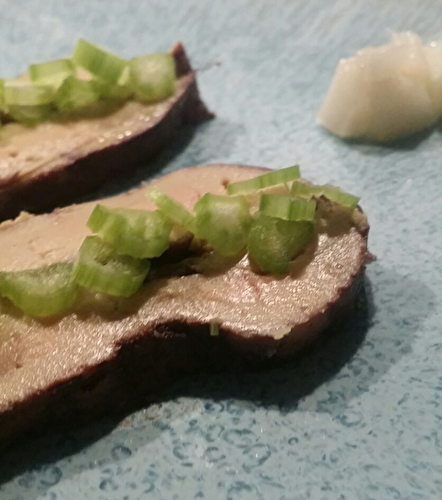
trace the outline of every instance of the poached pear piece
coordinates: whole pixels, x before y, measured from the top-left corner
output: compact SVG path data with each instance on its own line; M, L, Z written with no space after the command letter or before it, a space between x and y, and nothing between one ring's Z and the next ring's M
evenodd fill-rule
M129 298L111 297L84 291L73 311L45 319L35 319L22 314L3 299L0 320L0 443L5 444L25 435L39 433L54 427L77 425L106 414L138 408L156 396L169 383L192 373L228 369L249 359L264 360L291 356L315 339L333 322L352 313L363 278L367 252L368 223L360 208L348 210L330 203L319 204L314 238L294 260L285 274L260 274L244 254L222 258L210 252L186 257L180 262L159 259L153 272L137 292ZM38 216L23 216L0 225L0 270L19 271L75 261L82 242L90 233L86 224L96 202L71 206ZM227 184L254 178L267 170L256 167L231 165L205 165L177 171L117 197L101 200L100 204L110 208L154 210L155 206L146 194L155 186L190 211L205 194L225 195Z
M145 102L136 99L98 102L74 118L62 118L55 116L33 127L13 122L5 123L0 130L0 220L16 217L22 211L41 213L73 202L78 198L96 190L107 181L126 176L141 164L147 163L161 150L171 144L178 129L186 123L196 123L213 117L200 99L195 76L182 45L178 43L171 50L176 68L175 90L170 97L156 102Z

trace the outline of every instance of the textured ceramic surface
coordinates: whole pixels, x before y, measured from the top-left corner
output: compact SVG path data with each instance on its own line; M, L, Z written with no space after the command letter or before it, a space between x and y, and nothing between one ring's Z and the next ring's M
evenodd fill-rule
M127 185L145 177L199 163L222 161L282 167L298 162L312 181L333 181L362 196L372 227L369 246L379 259L367 268L366 299L357 315L317 352L278 370L260 374L222 375L185 381L165 393L165 402L132 415L121 423L103 422L82 430L41 440L0 457L1 500L40 499L60 500L69 499L108 500L139 499L314 500L429 499L442 498L442 275L441 189L442 136L438 129L392 147L345 144L316 126L314 118L338 60L364 45L385 42L392 30L415 29L426 41L442 36L442 3L435 1L340 0L282 1L241 0L111 1L0 0L0 74L10 77L24 70L28 62L66 55L80 35L128 56L148 51L168 49L177 39L183 41L196 68L203 96L218 119L181 134L173 148L156 160L154 173L142 172Z

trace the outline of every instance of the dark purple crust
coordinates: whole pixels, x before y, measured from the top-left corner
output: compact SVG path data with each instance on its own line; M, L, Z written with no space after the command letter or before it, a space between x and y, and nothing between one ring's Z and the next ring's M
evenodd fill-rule
M22 181L0 187L0 221L16 217L22 211L37 213L50 211L56 207L66 205L99 188L103 183L126 175L142 163L149 161L162 149L170 143L176 130L185 123L196 123L213 117L200 98L195 78L194 77L181 97L160 122L147 128L143 133L123 140L118 144L82 157L72 157L64 166L27 181ZM177 75L182 76L193 72L182 45L178 43L173 48L171 52L175 59L177 67Z
M316 340L327 327L352 313L356 305L358 294L364 279L365 265L349 282L349 286L341 291L338 300L330 304L325 312L314 318L304 327L296 327L292 333L280 340L264 337L245 338L233 332L221 331L217 337L209 336L209 325L176 323L160 325L155 331L146 331L133 341L117 347L113 359L99 365L70 381L47 389L7 412L0 415L0 447L27 437L41 434L49 430L70 428L87 423L101 416L115 414L119 415L144 406L158 397L170 383L194 373L214 372L247 366L251 363L255 366L267 363L271 352L273 359L293 355Z

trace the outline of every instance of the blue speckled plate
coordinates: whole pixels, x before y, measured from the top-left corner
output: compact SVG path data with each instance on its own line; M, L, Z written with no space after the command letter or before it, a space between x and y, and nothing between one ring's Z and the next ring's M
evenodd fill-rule
M311 500L434 499L442 497L442 339L442 233L440 227L442 172L442 136L438 129L392 148L344 144L317 127L314 117L338 60L364 45L385 42L392 30L414 29L427 41L442 35L442 3L435 1L375 0L266 1L261 0L87 1L0 0L0 75L15 76L30 62L68 54L78 36L84 36L127 56L154 50L166 50L177 40L183 41L196 67L203 96L218 118L178 138L176 146L157 159L157 171L165 172L195 164L217 161L282 166L299 162L306 176L316 182L332 181L364 197L362 203L371 221L370 249L378 258L367 270L366 299L357 315L318 351L284 367L267 373L217 376L184 381L167 391L164 403L153 405L121 422L104 421L78 431L37 441L0 457L0 499L74 499L103 500L142 499Z

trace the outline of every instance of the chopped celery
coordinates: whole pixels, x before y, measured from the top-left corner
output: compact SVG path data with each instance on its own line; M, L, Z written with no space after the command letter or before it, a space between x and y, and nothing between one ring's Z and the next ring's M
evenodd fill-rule
M351 194L347 193L343 191L338 187L327 184L322 186L323 197L324 196L330 200L351 209L356 208L359 201L359 198Z
M113 246L117 253L129 255L136 258L152 258L160 256L169 246L169 237L172 227L170 219L158 211L150 211L127 209L111 209L102 205L98 204L94 209L87 223L88 227L105 241Z
M72 265L67 263L59 263L45 267L14 272L4 272L0 273L0 294L8 299L25 313L31 316L42 317L53 315L67 310L74 303L77 293L77 286L72 277Z
M99 100L99 95L92 81L83 81L74 76L70 76L64 80L57 92L55 96L55 104L60 111L73 112L89 106Z
M247 238L251 223L251 218L247 201L243 196L231 196L215 195L207 193L195 204L196 222L196 233L198 237L207 240L210 245L220 253L227 256L238 254L247 245Z
M85 239L79 251L77 260L74 265L73 274L74 280L83 287L110 295L127 297L136 292L143 282L150 268L150 261L144 260L136 259L127 255L118 255L113 247L96 236L88 236Z
M47 120L53 112L53 108L49 105L41 105L39 106L8 106L7 111L8 115L12 118L17 122L23 123L27 125L35 125L42 122Z
M154 101L163 99L173 94L175 83L175 63L172 55L164 53L155 53L132 59L129 63L129 84L134 93L139 99L149 101Z
M127 61L83 39L79 39L74 49L72 60L74 64L85 69L95 76L112 85L117 83L123 72L127 64Z
M74 71L74 67L70 59L59 59L37 64L33 64L29 66L29 73L31 81L37 84L49 85L56 90L68 76L73 75Z
M154 187L148 192L148 196L158 208L161 211L171 219L179 224L189 231L193 233L195 232L195 216L187 210L183 205L167 195L158 188Z
M49 85L37 85L27 80L21 79L14 80L5 80L3 84L3 106L7 113L16 121L32 125L46 120L52 114L52 103L54 95L53 90Z
M230 195L254 192L268 187L293 181L300 177L300 173L299 166L294 166L278 170L275 170L247 180L228 184L226 188L229 195Z
M262 194L260 201L260 211L267 215L280 218L286 220L302 220L313 221L315 217L316 203L314 200L292 199L288 196L273 194Z
M288 269L291 260L303 249L314 234L314 227L312 222L304 221L290 221L268 216L258 211L257 217L253 220L248 239L247 246L249 254L257 264L261 270L266 273L285 273Z
M299 182L293 182L291 189L291 194L292 196L308 198L323 196L334 202L351 209L356 208L359 201L359 198L351 194L345 192L338 187L327 184L325 185L316 185Z

